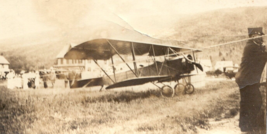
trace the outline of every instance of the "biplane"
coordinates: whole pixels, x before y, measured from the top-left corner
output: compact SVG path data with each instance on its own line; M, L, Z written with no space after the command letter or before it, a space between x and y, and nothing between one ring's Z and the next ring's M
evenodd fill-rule
M69 48L68 52L64 56L65 59L75 59L84 60L88 59L93 60L96 65L100 68L105 75L102 77L98 77L86 79L75 80L74 84L71 85L71 88L84 87L97 86L101 86L101 91L103 85L107 85L106 89L109 89L121 87L132 86L144 84L150 82L156 86L161 89L163 96L166 91L171 91L171 96L175 95L175 91L181 90L177 88L183 88L186 93L190 94L194 92L194 87L189 80L185 80L185 84L184 85L178 82L181 79L187 78L192 76L191 71L198 69L204 71L201 65L195 61L195 52L199 52L202 50L180 47L172 45L167 45L162 43L141 42L122 40L103 38L99 39L93 39ZM111 60L113 72L109 73L98 64L98 60ZM119 72L116 69L116 64L113 58L116 55L127 67L129 71ZM138 65L137 63L136 56L151 57L153 62L149 65ZM163 86L159 86L159 84L164 82L168 82L173 81L177 82L173 89L170 85L163 84ZM130 55L131 59L130 63L121 55ZM158 61L156 57L163 57L164 61Z

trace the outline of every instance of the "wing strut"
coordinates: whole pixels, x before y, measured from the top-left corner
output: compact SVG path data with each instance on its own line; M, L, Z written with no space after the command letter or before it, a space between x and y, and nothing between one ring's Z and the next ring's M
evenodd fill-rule
M196 62L195 54L194 51L192 51L193 55L194 62ZM198 74L198 70L196 66L196 70Z
M158 67L155 59L155 52L154 47L155 46L151 45L153 53L154 62L156 66L157 73L159 73Z
M100 68L100 66L94 58L93 60L95 63L106 75L113 83L115 83L113 79L111 79L111 78L101 66Z
M164 62L163 62L159 71L158 75L160 75L161 72L164 64L166 60L166 53L164 57ZM169 46L168 49L165 51L167 51L167 55L169 55ZM168 70L169 70L169 69L168 68Z
M134 45L132 41L131 46L131 50L133 59L133 63L135 71L135 72L137 75L138 76L139 75L137 69L136 61L135 56Z
M132 69L125 61L121 56L114 46L109 42L109 40L106 41L109 43L109 44L118 55L121 59L128 67L133 73L137 78L137 75Z
M116 81L116 75L115 70L116 72L114 65L114 63L113 56L111 56L112 67L115 83ZM110 46L110 54L112 50L112 49Z

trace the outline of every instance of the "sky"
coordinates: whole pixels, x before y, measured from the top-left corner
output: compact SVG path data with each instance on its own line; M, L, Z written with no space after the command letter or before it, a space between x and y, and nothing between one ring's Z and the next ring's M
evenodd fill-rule
M67 33L76 28L83 28L93 24L97 25L100 21L104 20L114 22L130 29L132 28L148 35L152 35L168 27L178 20L180 16L194 14L224 8L230 8L250 6L267 6L267 0L138 0L140 1L134 0L0 0L0 39L11 38L15 38L18 36L37 34L41 32L46 32L58 30Z

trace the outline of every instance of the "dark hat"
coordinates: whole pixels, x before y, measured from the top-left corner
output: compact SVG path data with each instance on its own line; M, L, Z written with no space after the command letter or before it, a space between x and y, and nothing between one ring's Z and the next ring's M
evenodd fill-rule
M256 27L254 28L248 28L248 35L250 36L254 34L263 35L265 34L262 32L262 27Z

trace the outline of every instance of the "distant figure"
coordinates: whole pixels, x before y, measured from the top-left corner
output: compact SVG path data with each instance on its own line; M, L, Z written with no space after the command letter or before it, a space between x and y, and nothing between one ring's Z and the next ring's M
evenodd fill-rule
M35 74L35 82L34 80L35 84L35 89L39 89L40 87L39 83L40 85L40 78L39 71L36 71Z
M12 70L11 69L7 76L7 88L10 89L14 89L15 85L14 79L15 75L14 71Z
M69 75L68 79L69 77L69 86L70 88L74 86L75 86L76 72L75 71L71 71L71 73L70 71L68 77Z
M55 70L51 69L50 78L49 78L52 84L52 88L54 88L55 83L56 79L56 75Z
M226 67L223 67L223 71L225 74L226 70Z
M4 73L2 72L0 72L0 79L3 80L4 80Z
M69 81L69 75L66 71L66 73L64 73L64 78L65 88L68 88L69 83L68 85Z
M15 75L14 81L15 85L15 86L17 89L21 89L22 87L22 79L20 75Z
M261 94L259 89L260 87L260 81L263 70L267 60L267 53L265 47L262 45L264 40L260 36L264 35L261 28L248 28L248 32L250 39L247 43L244 49L243 54L242 60L238 72L235 77L236 77L236 82L239 86L241 98L240 105L240 113L239 126L242 132L246 132L258 134L266 134L265 116L264 112L265 108L261 110L262 104L262 99ZM261 38L257 38L253 39L253 37L259 37Z
M48 74L46 70L44 70L43 75L43 84L44 88L47 88L48 87L47 83L48 79Z
M29 80L28 84L29 88L35 88L35 73L34 72L36 71L31 70L33 71L30 71L28 75L29 79Z
M22 72L22 83L23 89L28 89L28 75L26 73Z

